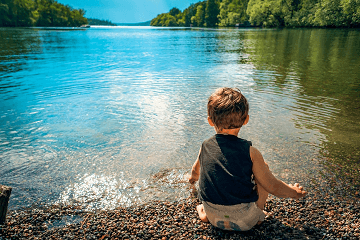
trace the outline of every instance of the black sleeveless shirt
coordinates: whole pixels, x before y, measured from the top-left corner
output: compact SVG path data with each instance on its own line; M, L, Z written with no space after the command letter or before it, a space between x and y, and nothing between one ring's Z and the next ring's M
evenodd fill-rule
M201 200L221 205L232 205L244 203L254 202L258 200L258 196L253 179L252 166L252 161L250 157L250 150L251 142L237 137L238 136L230 135L217 134L207 140L206 139L202 145L199 157L200 165L199 191Z

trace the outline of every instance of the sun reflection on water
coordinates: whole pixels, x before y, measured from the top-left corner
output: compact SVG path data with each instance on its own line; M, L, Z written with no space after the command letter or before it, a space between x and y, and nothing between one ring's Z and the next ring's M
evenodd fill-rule
M133 197L131 193L125 194L124 190L125 190L131 185L122 178L116 178L112 176L107 176L92 174L86 174L78 180L78 182L71 185L64 191L60 195L58 203L65 204L72 204L76 203L87 206L87 208L94 209L112 209L118 206L128 206L132 204L137 201L137 197Z
M186 176L188 176L185 171L177 169L164 169L159 172L151 176L147 179L135 179L137 180L126 179L124 173L121 173L119 177L113 176L108 176L93 174L86 174L74 183L68 186L65 190L61 192L59 200L55 203L64 205L79 204L88 210L99 209L113 209L119 207L123 207L130 206L134 204L140 204L152 199L158 195L159 200L164 196L157 193L160 191L170 193L167 200L173 200L186 197L189 195L188 186Z

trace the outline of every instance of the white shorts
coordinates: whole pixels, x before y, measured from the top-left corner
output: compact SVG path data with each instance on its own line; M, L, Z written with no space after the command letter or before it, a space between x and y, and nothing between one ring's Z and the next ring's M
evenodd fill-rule
M226 230L245 231L249 230L253 227L260 221L264 221L266 215L264 213L256 204L255 202L238 204L236 205L229 205L229 206L213 204L209 202L204 201L203 204L206 215L209 221L213 226Z

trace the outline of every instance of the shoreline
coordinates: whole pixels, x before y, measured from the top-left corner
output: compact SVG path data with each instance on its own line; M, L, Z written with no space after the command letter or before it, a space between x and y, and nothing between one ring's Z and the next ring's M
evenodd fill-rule
M142 205L110 210L102 210L91 212L83 210L78 206L52 206L44 208L38 208L9 211L5 225L0 226L0 240L11 239L275 239L360 239L360 205L358 200L351 201L342 201L327 197L323 197L310 194L302 200L282 199L270 195L265 207L268 214L265 220L261 225L257 226L246 232L234 232L222 230L214 227L210 224L201 222L197 215L196 207L199 203L198 198L187 198L175 202L157 201Z

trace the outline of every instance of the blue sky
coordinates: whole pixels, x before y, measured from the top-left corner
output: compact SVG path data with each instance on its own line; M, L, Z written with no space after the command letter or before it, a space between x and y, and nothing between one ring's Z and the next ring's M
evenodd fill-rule
M85 17L92 18L96 18L100 19L109 20L114 23L132 23L143 22L148 21L156 17L158 14L168 12L171 8L176 7L182 11L186 8L190 6L190 4L199 2L202 0L57 0L57 2L70 6L76 9L83 8L86 12Z

